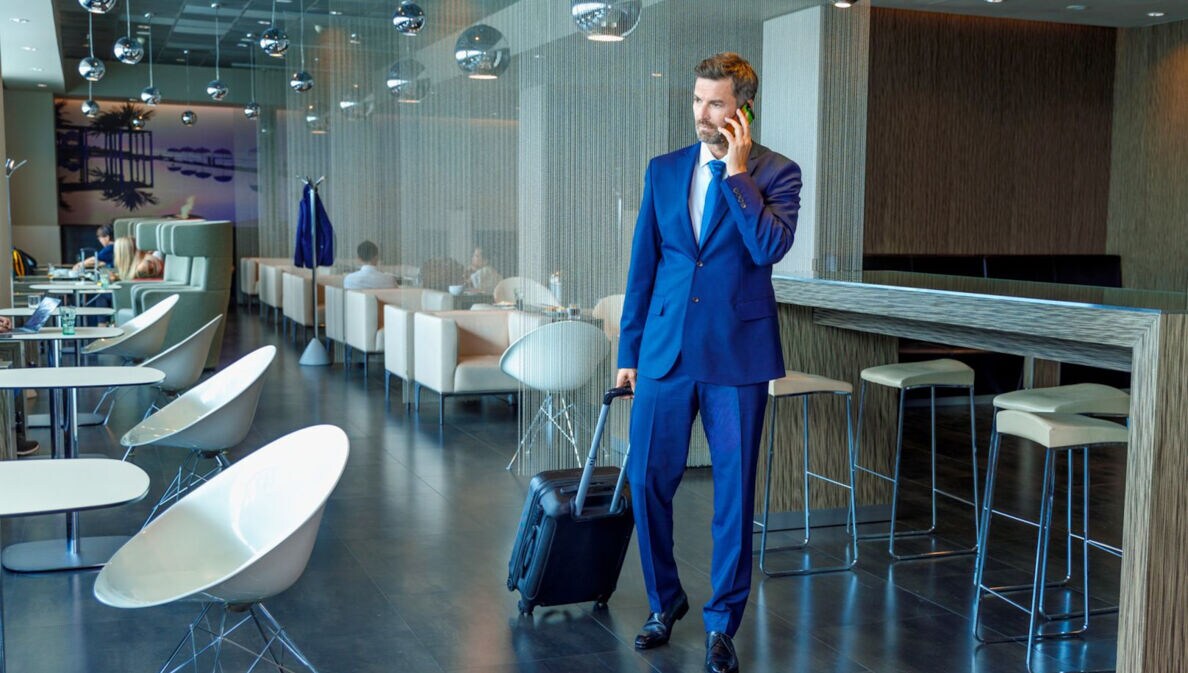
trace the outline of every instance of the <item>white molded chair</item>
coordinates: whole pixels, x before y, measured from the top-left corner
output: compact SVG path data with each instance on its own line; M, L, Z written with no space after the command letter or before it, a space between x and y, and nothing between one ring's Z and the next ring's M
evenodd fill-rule
M88 355L113 355L121 357L128 361L135 361L154 356L160 352L168 329L172 311L179 299L178 294L173 294L119 326L125 331L122 335L106 339L95 340L82 349L82 353Z
M313 548L327 500L340 479L349 456L349 439L341 429L326 424L295 431L253 452L187 496L135 535L113 556L96 578L93 595L102 603L116 608L144 608L185 601L206 604L161 670L178 671L193 663L196 670L203 657L215 659L203 669L223 670L218 658L227 644L246 649L246 645L231 639L246 637L253 629L240 627L253 622L264 643L252 650L257 662L267 661L281 670L290 670L277 658L275 644L287 650L311 671L315 669L261 602L290 588L303 573ZM185 660L170 668L181 653Z
M555 306L559 304L557 297L546 287L537 281L524 277L508 277L498 283L493 290L493 295L496 302L515 302L519 292L519 298L525 304L543 306Z
M246 355L188 391L126 432L120 440L122 445L129 448L123 458L127 459L133 448L149 445L178 447L191 450L174 478L150 513L149 521L168 503L179 498L190 489L206 481L230 464L225 452L240 443L250 430L264 382L264 376L276 356L276 346L265 346ZM215 460L215 466L206 472L199 473L198 464L205 460Z
M174 294L119 326L125 331L121 336L96 340L84 347L81 352L86 355L112 355L123 358L125 363L145 360L160 353L166 336L173 309L179 300L179 296ZM118 388L109 386L102 394L92 413L96 417L103 415L102 425L107 423L115 405L115 398ZM101 406L111 397L110 406L105 414L100 413Z
M174 346L143 362L139 366L156 368L165 374L165 378L155 386L159 392L168 397L173 397L195 384L201 377L213 341L222 320L222 315L216 315L196 332ZM146 411L144 418L160 408L155 400Z
M541 326L529 332L511 344L500 359L500 368L507 374L526 386L544 392L544 398L507 466L509 470L541 429L553 426L573 447L578 467L582 463L580 450L577 443L577 424L574 418L575 405L567 395L587 384L606 358L609 350L609 340L601 330L589 324L578 321L562 321Z

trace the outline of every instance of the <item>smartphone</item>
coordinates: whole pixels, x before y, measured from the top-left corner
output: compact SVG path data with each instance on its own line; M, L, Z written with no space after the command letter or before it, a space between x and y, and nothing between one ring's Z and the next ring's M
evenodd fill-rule
M752 109L750 102L743 104L740 109L743 115L746 119L749 124L754 122L755 116Z

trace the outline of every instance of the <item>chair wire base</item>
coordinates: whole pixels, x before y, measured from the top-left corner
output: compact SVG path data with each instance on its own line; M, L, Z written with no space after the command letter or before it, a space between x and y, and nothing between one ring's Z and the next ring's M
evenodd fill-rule
M551 392L546 394L511 459L505 469L510 471L518 459L530 455L530 448L539 432L554 429L561 434L562 439L573 448L577 466L582 466L583 460L577 441L577 425L575 418L577 411L575 404L559 393L555 395Z
M205 603L199 615L189 626L188 630L158 673L176 673L191 666L198 671L201 662L211 665L200 667L216 671L223 670L221 660L224 644L252 655L252 661L245 673L249 673L262 663L275 668L281 673L288 673L300 670L285 662L283 657L287 651L305 671L317 673L316 669L262 603L243 605L230 605L219 602ZM261 644L255 649L231 637L250 622L254 625ZM186 657L178 663L179 655ZM249 628L241 631L250 632Z
M189 490L205 483L231 464L225 452L219 451L204 452L198 451L190 451L179 467L177 473L153 508L142 526L146 526L165 508L186 494ZM214 466L203 472L199 472L199 462L211 460L215 462ZM135 447L129 447L124 457L126 461Z

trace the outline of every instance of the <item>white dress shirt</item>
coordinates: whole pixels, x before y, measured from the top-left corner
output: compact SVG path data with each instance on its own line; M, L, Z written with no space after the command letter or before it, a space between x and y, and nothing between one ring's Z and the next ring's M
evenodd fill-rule
M357 271L346 275L343 280L343 289L385 289L398 287L398 281L394 276L379 271L375 266L365 264Z
M709 162L717 159L710 151L705 143L701 143L698 165L693 172L688 199L688 206L693 229L694 238L696 242L700 243L700 236L703 214L703 210L709 185L712 178L712 174L708 166Z

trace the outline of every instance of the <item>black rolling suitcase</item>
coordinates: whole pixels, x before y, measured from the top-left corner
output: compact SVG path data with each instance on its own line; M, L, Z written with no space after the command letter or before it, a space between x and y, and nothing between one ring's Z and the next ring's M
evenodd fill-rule
M520 592L519 613L529 616L535 607L593 601L596 607L604 607L615 589L633 529L629 490L625 488L625 473L614 467L595 468L598 449L611 404L615 398L631 394L630 388L612 388L605 393L590 452L584 468L541 472L532 478L509 564L508 590Z

